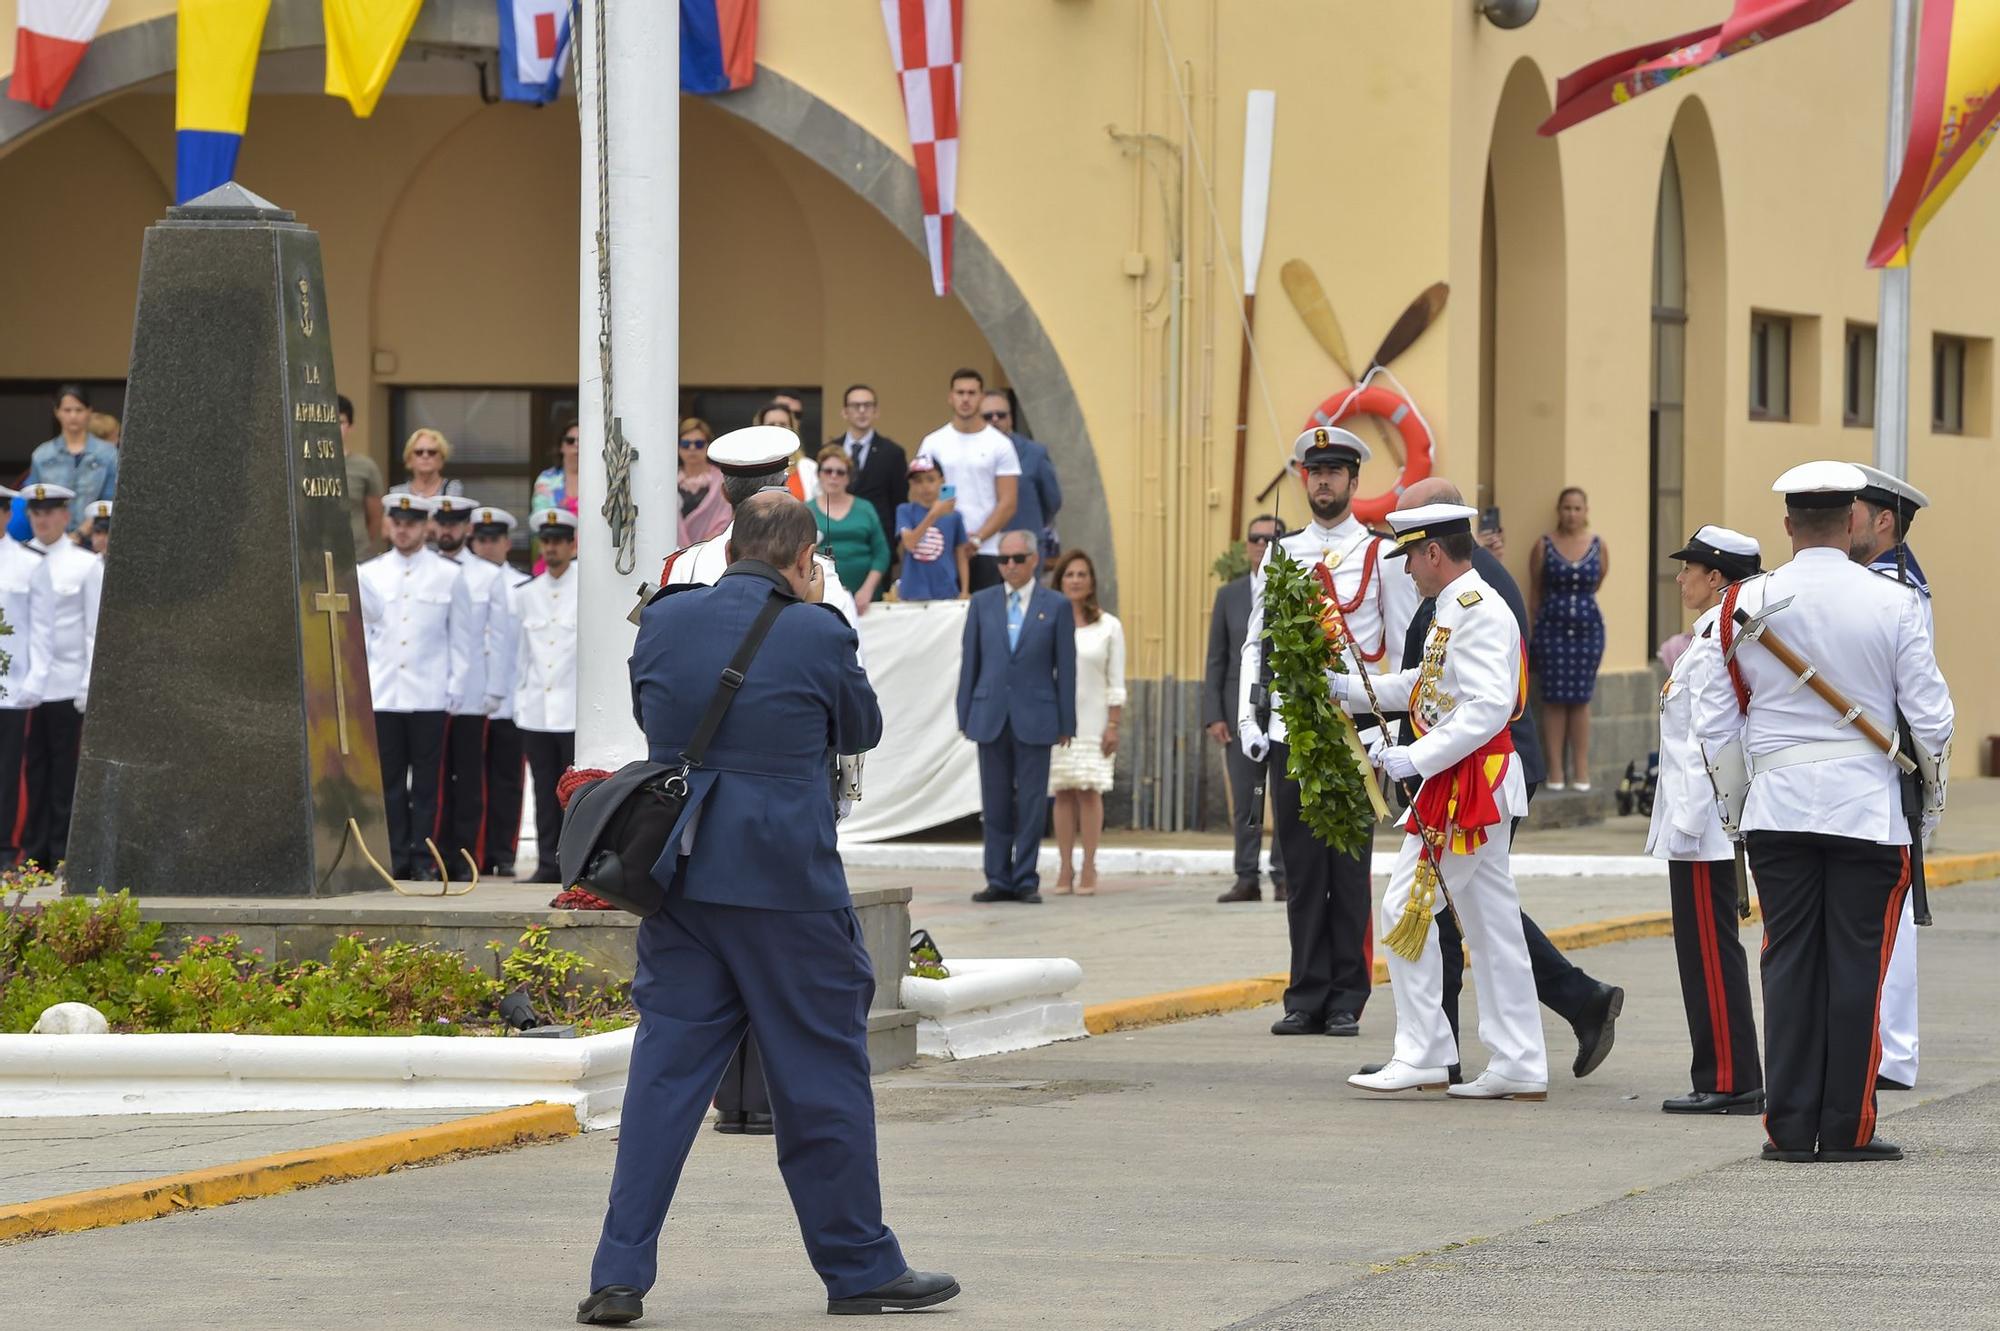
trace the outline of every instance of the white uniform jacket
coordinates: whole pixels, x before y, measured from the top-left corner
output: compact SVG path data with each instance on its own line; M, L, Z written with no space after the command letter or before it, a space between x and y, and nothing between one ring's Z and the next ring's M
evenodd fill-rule
M1383 558L1395 544L1373 534L1350 514L1330 528L1314 523L1278 542L1292 559L1307 564L1329 562L1334 586L1342 605L1361 599L1345 617L1354 641L1346 653L1348 670L1377 673L1400 660L1404 639L1421 598L1403 560ZM1243 646L1237 712L1241 730L1255 731L1257 725L1250 690L1260 677L1264 612L1264 560L1252 572L1252 599ZM1274 696L1267 735L1273 742L1282 741L1286 731ZM1361 651L1378 658L1371 664L1359 658ZM1374 734L1373 726L1363 729L1364 740ZM1265 562L1273 556L1267 547Z
M667 585L697 584L713 586L728 566L727 545L733 533L733 524L714 537L685 547L671 556L665 580ZM840 581L833 560L823 555L815 555L821 569L824 588L823 602L837 609L859 636L859 613L852 596ZM866 662L857 643L857 658L865 669Z
M23 691L44 703L87 697L87 667L96 616L96 593L102 582L91 577L100 557L63 538L46 550L30 581L30 667Z
M488 672L487 678L488 698L495 697L494 688L499 685L497 705L488 713L492 718L511 721L515 713L515 700L519 672L520 626L516 602L520 593L533 579L520 574L510 566L504 566L493 585L487 620Z
M1422 659L1417 666L1379 677L1374 688L1385 712L1410 711L1422 732L1409 747L1411 761L1425 779L1449 769L1507 730L1525 698L1520 631L1505 600L1472 568L1440 591ZM1497 808L1502 820L1527 813L1526 789L1517 757L1510 757L1494 791ZM1366 712L1366 698L1346 704L1351 713Z
M1750 696L1747 711L1741 710L1728 668L1717 668L1703 680L1694 700L1694 734L1711 749L1742 734L1752 777L1741 823L1744 831L1792 831L1853 838L1890 846L1910 843L1894 766L1809 687L1796 686L1792 673L1762 644L1745 642L1734 657ZM1954 722L1950 693L1936 663L1926 607L1919 593L1869 571L1835 548L1807 548L1767 575L1741 583L1737 608L1752 614L1790 597L1792 603L1770 617L1769 627L1887 735L1900 708L1918 744L1934 755L1947 752Z
M569 732L575 730L578 644L578 588L580 580L573 566L561 579L542 574L514 592L512 602L520 624L514 721L520 729L544 732Z
M453 712L463 705L466 666L454 649L453 629L471 615L468 592L458 566L427 548L407 557L394 549L361 564L358 571L374 710L386 712Z
M493 587L499 575L499 567L467 551L455 561L466 589L467 613L453 618L450 641L452 675L463 683L454 693L459 705L451 711L455 715L485 716L488 711L485 699L494 692L487 678L490 667L486 639Z
M1661 859L1712 863L1732 858L1733 848L1723 830L1713 789L1693 726L1694 699L1710 672L1724 670L1717 627L1720 611L1718 606L1704 613L1695 623L1690 644L1679 656L1660 694L1659 768L1646 848L1647 853ZM1694 854L1675 856L1670 850L1673 829L1700 840Z
M0 645L10 658L7 670L0 680L5 692L0 698L0 708L19 710L35 706L40 700L25 692L32 655L31 580L45 558L39 547L30 547L7 537L0 537L0 613L13 631Z

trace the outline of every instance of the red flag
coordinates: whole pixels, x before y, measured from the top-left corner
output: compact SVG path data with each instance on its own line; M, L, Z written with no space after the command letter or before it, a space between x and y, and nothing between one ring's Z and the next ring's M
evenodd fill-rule
M1547 137L1724 58L1736 55L1826 17L1847 5L1851 0L1735 0L1732 12L1722 24L1604 57L1558 81L1555 110L1538 130Z
M97 31L109 0L20 0L15 60L9 91L10 98L47 110L54 107Z

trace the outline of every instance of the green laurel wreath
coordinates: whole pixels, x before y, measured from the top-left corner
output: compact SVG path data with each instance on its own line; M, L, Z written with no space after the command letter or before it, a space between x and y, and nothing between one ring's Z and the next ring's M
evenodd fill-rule
M1306 565L1288 557L1283 548L1274 546L1264 574L1264 637L1272 643L1272 691L1278 695L1288 748L1287 775L1300 785L1301 816L1318 840L1346 854L1356 853L1372 839L1375 816L1365 784L1368 780L1342 730L1346 724L1332 701L1324 672L1331 669L1347 674L1345 656L1334 652L1320 622L1326 606L1324 590Z

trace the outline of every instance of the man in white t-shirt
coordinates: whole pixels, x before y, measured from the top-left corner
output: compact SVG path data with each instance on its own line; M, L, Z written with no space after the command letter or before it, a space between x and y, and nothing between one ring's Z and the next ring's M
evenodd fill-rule
M977 549L971 561L969 592L1000 585L998 539L1017 509L1022 467L1012 440L984 420L979 411L984 393L984 378L976 369L964 368L952 374L949 399L952 421L925 437L918 455L933 458L956 491L956 509Z

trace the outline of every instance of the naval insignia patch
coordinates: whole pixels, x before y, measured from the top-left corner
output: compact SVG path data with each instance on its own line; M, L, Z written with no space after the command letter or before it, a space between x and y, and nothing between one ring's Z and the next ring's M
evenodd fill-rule
M1480 603L1483 597L1477 590L1470 590L1457 597L1457 603L1462 607L1469 608Z

